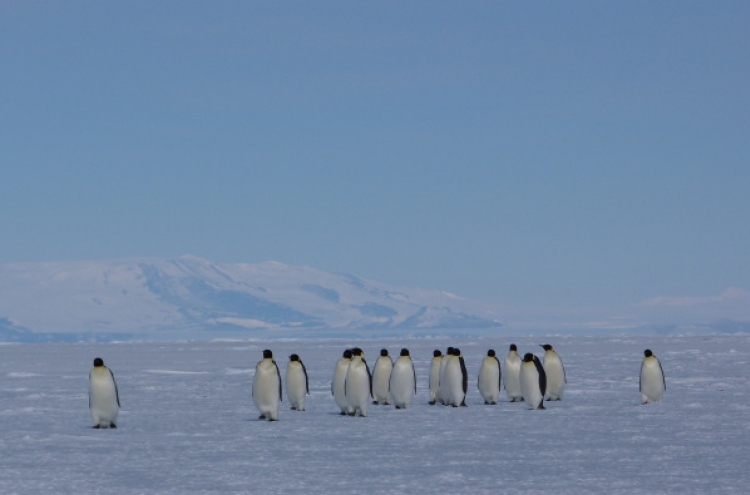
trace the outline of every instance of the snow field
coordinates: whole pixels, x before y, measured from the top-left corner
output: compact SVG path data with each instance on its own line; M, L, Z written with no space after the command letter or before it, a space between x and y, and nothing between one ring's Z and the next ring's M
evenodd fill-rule
M279 493L415 493L427 490L437 493L557 492L561 493L750 492L750 401L748 390L750 335L720 336L583 338L579 337L444 339L326 340L88 344L0 344L0 492L7 493ZM371 367L383 346L395 354L403 347L409 348L417 371L418 392L409 410L370 405L368 418L341 417L329 389L334 366L345 347L361 346ZM546 403L547 411L529 411L524 403L508 403L503 390L498 406L485 406L475 384L486 349L494 348L502 362L512 341L518 345L520 354L532 352L542 357L541 343L552 343L565 364L568 378L564 401ZM305 364L311 381L306 412L291 411L285 393L278 423L259 421L250 395L254 368L265 348L272 349L284 377L288 355L298 353ZM427 377L433 349L460 346L469 372L468 409L428 405ZM117 430L92 430L88 406L88 373L96 356L102 357L117 379L122 406ZM664 366L667 384L664 402L641 406L637 380L645 348L651 348Z

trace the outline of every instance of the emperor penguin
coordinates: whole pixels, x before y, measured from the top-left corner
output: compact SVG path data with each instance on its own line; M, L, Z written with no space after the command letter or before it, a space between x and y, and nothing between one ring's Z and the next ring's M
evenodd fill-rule
M345 415L350 414L350 407L346 397L345 388L346 376L352 356L352 352L350 349L346 349L343 354L342 358L339 359L335 367L333 379L331 385L331 391L337 404L341 410L340 415Z
M434 405L439 397L439 385L441 364L443 356L440 350L434 350L433 357L431 362L429 378L429 404Z
M346 396L349 406L349 414L354 416L357 412L362 417L366 417L369 399L372 395L372 377L368 366L364 358L364 354L362 350L355 347L352 351L352 356L346 376L345 391Z
M530 353L526 353L521 364L520 377L520 384L524 401L533 409L545 409L543 403L547 385L546 375L543 367L538 357Z
M662 367L660 361L653 355L652 350L648 349L644 351L644 357L641 368L639 385L639 389L642 395L642 403L645 404L651 402L661 402L663 397L663 393L666 389L666 383Z
M514 344L510 344L509 352L504 362L504 372L503 376L506 393L510 402L523 401L523 395L521 391L520 380L521 359L517 351L517 346Z
M260 413L259 419L268 419L271 421L278 421L278 413L279 403L282 399L282 385L281 376L277 365L270 350L263 350L263 358L256 366L252 387L252 395L254 404Z
M390 405L389 382L393 366L393 362L386 349L382 349L374 367L372 376L373 386L373 404L381 404Z
M501 366L494 350L490 349L484 359L480 368L477 384L480 393L484 399L486 405L490 404L492 405L497 404L500 393L500 389L502 381L502 375Z
M445 373L445 369L449 360L453 354L453 347L448 347L445 355L441 360L440 365L438 385L438 395L437 400L443 404L448 405L446 396L447 392L447 387Z
M561 359L552 346L548 344L541 345L545 351L543 361L543 365L547 380L547 391L544 399L550 401L562 401L564 388L567 382L566 373Z
M447 401L447 405L451 405L454 407L466 407L465 398L468 387L468 377L464 359L459 348L453 348L452 355L449 359L445 371L445 380L448 390L446 390Z
M409 409L413 398L416 394L416 375L414 366L408 349L403 348L393 367L389 385L391 398L394 404L396 409Z
M97 429L102 428L117 428L117 421L120 405L118 389L114 376L111 370L105 366L103 360L98 357L94 359L93 366L94 366L89 375L89 405L93 423L93 428Z
M304 411L306 396L309 392L309 381L305 366L297 354L292 354L288 363L286 371L285 383L288 398L290 402L292 410Z

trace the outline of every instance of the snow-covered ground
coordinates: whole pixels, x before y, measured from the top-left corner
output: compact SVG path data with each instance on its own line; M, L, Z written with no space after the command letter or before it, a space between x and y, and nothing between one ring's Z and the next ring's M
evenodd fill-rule
M750 492L750 335L727 336L613 337L560 337L448 341L443 339L390 340L77 344L0 344L0 493L9 493L390 493L445 493L556 492L561 493ZM409 347L417 368L419 394L410 410L373 405L367 418L340 417L329 388L334 365L345 346L362 346L371 365L383 346L395 354L402 347ZM485 406L476 388L477 369L488 348L496 349L502 361L512 340L522 352L543 353L539 343L552 343L565 363L568 379L564 402L548 403L546 411L529 411L524 403L507 403L503 392L499 406ZM273 350L283 374L289 354L299 353L309 372L311 393L305 412L290 411L285 397L278 423L259 421L250 396L254 367L265 347ZM427 372L433 349L453 344L463 350L471 378L467 409L427 405ZM117 378L122 405L118 430L93 430L88 410L87 377L94 358L101 356ZM668 381L664 403L640 406L638 376L643 350L650 347L662 363Z

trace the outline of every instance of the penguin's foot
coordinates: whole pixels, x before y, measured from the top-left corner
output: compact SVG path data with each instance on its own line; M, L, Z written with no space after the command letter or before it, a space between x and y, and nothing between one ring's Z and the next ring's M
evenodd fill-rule
M117 428L116 424L112 422L113 423L110 423L109 427L114 429L118 429Z
M379 405L379 402L374 400L372 402L373 405Z
M401 409L401 406L397 405L396 404L395 409Z
M297 410L296 406L291 406L291 408L289 409L293 410Z
M346 413L350 416L355 416L356 413L355 412Z
M267 417L263 414L261 414L258 419L261 420L265 420L266 418Z
M346 416L347 414L346 412L342 411L338 414L341 416Z
M93 425L93 429L99 429L102 427L98 424L94 426Z
M490 402L486 401L485 400L484 405L490 405Z
M430 400L429 405L435 405L436 403L436 401L431 401Z

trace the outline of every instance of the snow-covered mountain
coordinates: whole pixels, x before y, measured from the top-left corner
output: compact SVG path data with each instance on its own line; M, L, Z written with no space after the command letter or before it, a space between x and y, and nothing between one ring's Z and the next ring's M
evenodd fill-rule
M364 330L369 334L392 335L413 330L487 328L501 326L490 305L469 301L447 292L396 287L346 274L335 274L312 268L272 262L253 264L224 264L190 256L174 259L139 259L42 263L17 263L0 265L0 340L103 340L139 338L185 338L218 336L265 337L341 335Z

